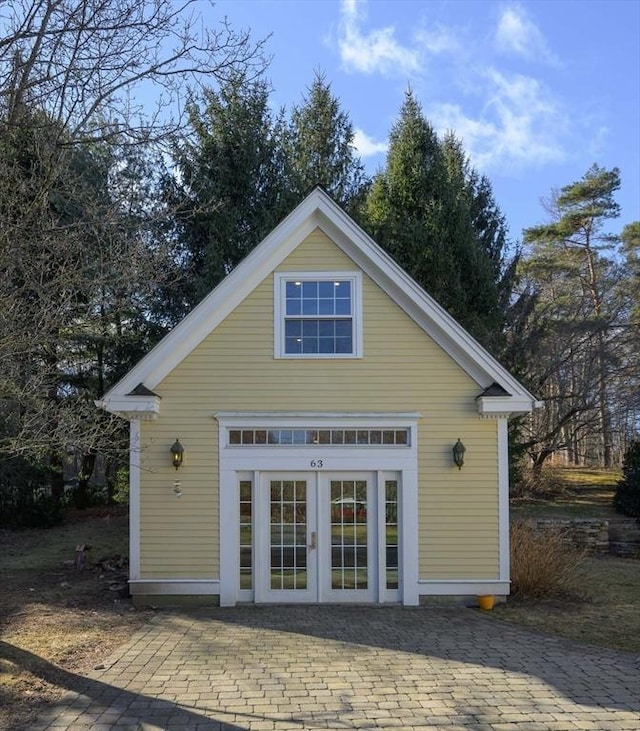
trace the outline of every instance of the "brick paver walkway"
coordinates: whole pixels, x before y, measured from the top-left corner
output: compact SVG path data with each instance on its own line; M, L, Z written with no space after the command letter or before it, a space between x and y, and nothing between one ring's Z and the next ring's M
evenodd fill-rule
M531 633L483 616L476 610L386 607L251 607L163 613L88 679L30 727L35 731L104 731L114 729L202 731L332 729L425 729L493 731L638 731L640 727L640 673L636 656L583 645Z

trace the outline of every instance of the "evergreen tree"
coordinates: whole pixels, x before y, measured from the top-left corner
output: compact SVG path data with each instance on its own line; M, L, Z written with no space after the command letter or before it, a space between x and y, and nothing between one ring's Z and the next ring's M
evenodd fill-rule
M621 274L615 255L620 239L604 230L605 223L619 215L620 209L613 196L620 186L620 174L617 168L608 171L594 164L580 180L564 187L554 195L547 207L552 222L525 229L524 239L529 248L529 255L523 265L523 274L535 291L537 301L534 316L541 323L544 335L535 345L537 355L531 358L531 377L537 383L534 387L546 402L546 408L532 418L532 450L536 463L558 450L566 450L569 461L579 463L588 458L608 467L613 464L614 434L614 415L617 399L615 386L623 355L623 335L628 311L619 285Z
M391 131L386 167L375 176L364 210L365 225L374 237L417 282L483 343L495 351L500 347L506 309L511 287L511 269L505 268L506 226L493 197L489 181L472 169L459 141L451 134L441 141L410 90L406 95L398 120Z
M640 434L640 220L625 225L621 234L622 252L624 259L621 281L622 296L626 303L627 326L625 330L624 343L625 352L623 358L624 368L619 376L622 421L626 427L621 430L624 438L638 438Z
M638 332L640 332L640 221L635 221L625 226L621 234L622 248L622 252L625 258L626 266L629 277L629 292L632 298L631 307L631 321L639 328Z
M367 182L363 166L354 149L354 130L346 112L342 111L340 101L332 94L330 85L321 74L317 74L302 104L292 109L287 148L293 175L292 184L300 200L316 185L321 185L335 201L351 213L357 208L366 190Z
M640 518L640 441L633 441L625 452L622 469L622 479L617 482L613 503L617 512L630 517Z
M176 148L175 161L178 174L167 182L167 199L175 215L180 248L176 257L181 271L181 288L172 287L164 306L174 322L211 291L260 241L292 208L294 199L289 182L290 177L284 152L284 124L282 112L274 119L270 113L268 84L262 79L251 82L242 73L233 77L217 91L206 90L202 108L194 103L190 108L191 137Z

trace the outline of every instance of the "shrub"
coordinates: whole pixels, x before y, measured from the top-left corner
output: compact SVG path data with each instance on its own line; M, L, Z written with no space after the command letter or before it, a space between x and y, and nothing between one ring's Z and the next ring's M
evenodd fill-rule
M50 472L45 465L33 464L20 457L0 458L0 527L12 529L31 528L29 527L43 528L50 527L61 522L62 518L58 501L51 495L50 482Z
M511 595L520 598L549 598L566 596L576 592L576 580L579 566L584 554L567 544L563 530L551 528L540 530L530 523L518 521L511 525Z
M129 505L129 469L126 467L122 467L117 470L115 477L111 485L113 503L120 505Z
M515 476L515 481L511 483L511 497L516 500L529 501L554 499L560 497L567 492L567 486L560 470L552 467L545 467L540 470L536 471L531 468L522 468Z
M615 510L620 513L632 517L640 517L640 441L636 440L630 444L625 454L623 462L623 475L621 480L616 484L616 491L613 500Z

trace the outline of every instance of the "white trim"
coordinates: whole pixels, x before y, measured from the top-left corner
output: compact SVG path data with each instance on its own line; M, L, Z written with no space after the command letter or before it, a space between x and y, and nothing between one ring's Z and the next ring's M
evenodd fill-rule
M532 410L532 405L530 400L522 398L518 398L510 396L482 396L477 398L478 412L483 416L494 416L501 417L508 416L513 413L527 413ZM533 408L539 407L540 403L536 401Z
M130 393L138 383L143 383L152 390L169 373L258 286L263 279L317 227L318 223L313 217L301 216L300 206L290 214L206 297L119 382L107 394L104 401L116 394Z
M507 596L510 591L509 582L505 581L485 579L469 579L465 580L420 580L418 583L418 593L422 596L448 596L471 595L477 596L487 594L492 594L500 596Z
M431 337L483 389L496 382L512 395L508 410L531 410L538 404L533 396L441 307L423 290L321 189L317 188L278 226L175 328L115 386L106 394L101 403L103 407L128 394L140 383L152 390L169 373L302 242L307 235L319 227Z
M399 519L402 523L399 560L401 589L399 596L404 604L415 606L418 602L417 580L418 576L418 480L417 457L418 437L417 422L420 414L383 413L369 414L319 414L314 412L313 422L309 422L309 414L238 412L218 412L216 416L219 427L220 512L220 605L232 606L245 597L238 590L239 552L237 491L238 473L254 472L254 490L265 472L286 473L301 472L320 476L324 473L349 472L372 472L373 464L378 471L397 474L400 488ZM269 425L284 427L301 423L306 425L327 423L337 427L367 425L372 426L400 426L410 430L409 447L391 447L312 445L270 447L246 445L240 448L226 444L226 429L235 426ZM254 518L255 546L265 545L257 512ZM254 587L259 601L258 578L254 572ZM322 459L322 469L314 468L311 463L318 464L318 459Z
M129 566L130 580L140 580L140 453L141 449L140 442L140 422L134 419L130 424L129 471Z
M285 359L351 359L363 357L363 346L362 273L358 271L349 271L281 272L274 272L274 357ZM329 281L334 280L349 281L352 286L352 311L350 317L352 324L352 353L329 353L291 354L285 352L284 326L286 307L286 283L297 279L304 281ZM319 316L319 319L337 319L330 316Z
M219 533L220 537L219 556L220 598L220 606L235 606L239 590L239 516L238 483L237 471L230 469L223 469L222 449L221 448L219 478ZM233 546L233 550L228 550L228 546Z
M317 425L341 428L363 426L372 424L374 429L386 425L390 427L401 427L417 421L422 415L418 412L282 412L220 411L213 415L224 427L238 427L243 425L248 427L273 426L281 426L285 428L291 426L306 426L311 428Z
M532 395L456 321L429 295L379 246L341 209L325 193L318 203L318 209L325 217L321 229L371 278L477 382L483 389L495 382L500 383L511 395L523 397L533 405L537 403Z
M131 580L129 584L131 595L164 595L168 596L177 595L189 596L194 595L220 595L220 581L212 579L141 579L137 580Z
M95 402L97 407L102 408L111 413L117 414L123 418L130 420L138 419L145 420L152 420L156 418L160 411L160 396L140 396L126 395L122 396L114 395Z
M377 548L379 557L377 577L378 583L378 593L377 602L382 603L398 603L401 599L400 589L387 589L386 582L387 578L386 571L387 567L386 556L386 480L392 480L397 482L397 504L398 576L399 587L401 587L402 573L402 553L403 537L402 514L402 472L391 472L378 470L376 474L377 494L377 535L378 541Z
M400 514L402 537L400 544L399 579L402 602L404 606L415 606L419 603L418 588L419 567L418 563L419 541L418 518L418 471L416 462L414 468L401 471L401 487Z
M498 436L498 503L499 525L498 529L499 547L499 579L508 583L510 579L510 542L509 533L510 529L509 520L509 469L508 446L508 422L506 418L502 418L497 423Z
M261 471L280 472L284 471L297 472L313 471L334 472L371 470L372 464L388 471L399 471L407 468L416 455L415 447L389 447L373 448L369 446L358 447L357 445L339 446L308 446L284 445L277 447L253 447L246 445L242 447L228 446L225 450L224 465L234 464L234 470L247 471L254 469Z

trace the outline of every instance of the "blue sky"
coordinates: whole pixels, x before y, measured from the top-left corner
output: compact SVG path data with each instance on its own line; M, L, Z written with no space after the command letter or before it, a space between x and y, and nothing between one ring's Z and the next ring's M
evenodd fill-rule
M389 130L396 119L406 89L411 86L428 119L440 133L452 129L461 138L474 166L490 177L497 200L508 221L513 239L520 240L522 228L549 220L540 202L552 191L581 178L592 163L621 169L623 187L616 198L622 207L622 217L609 228L616 233L625 223L640 219L640 0L531 0L527 2L496 2L485 0L218 0L205 17L210 24L225 14L233 27L249 29L255 39L271 35L266 47L272 59L267 75L273 86L273 102L276 107L300 103L317 70L325 75L355 128L357 147L368 172L373 173L383 164Z

